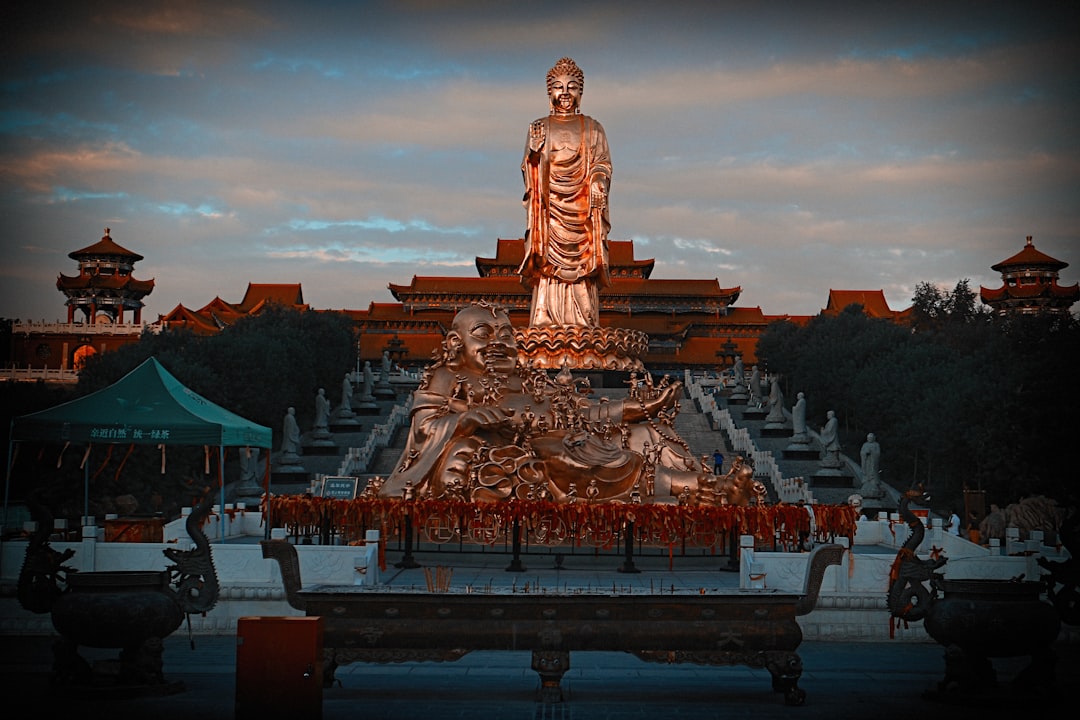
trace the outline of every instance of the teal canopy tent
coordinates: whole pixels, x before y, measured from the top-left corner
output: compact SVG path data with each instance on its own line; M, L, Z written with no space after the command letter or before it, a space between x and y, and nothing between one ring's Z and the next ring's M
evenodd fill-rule
M255 447L269 450L272 446L272 430L245 419L207 400L186 387L163 367L155 358L151 357L115 383L91 394L36 413L15 417L11 425L4 503L6 518L14 443L28 441L85 445L89 448L95 444L124 445L199 445L219 447L219 482L226 447ZM89 476L88 472L84 500L85 512L89 515Z

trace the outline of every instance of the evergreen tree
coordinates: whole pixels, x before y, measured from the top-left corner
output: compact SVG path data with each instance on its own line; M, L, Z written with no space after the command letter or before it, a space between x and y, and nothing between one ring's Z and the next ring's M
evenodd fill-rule
M759 341L757 353L773 372L782 373L791 392L805 391L811 416L823 416L827 409L836 409L845 433L844 447L855 447L868 430L889 447L890 465L884 479L902 490L915 481L927 484L944 503L958 503L964 488L984 489L1002 505L1029 494L1046 494L1068 505L1076 502L1071 463L1065 450L1072 425L1067 419L1080 402L1080 387L1073 367L1080 352L1080 328L1074 318L1045 315L994 320L992 314L977 305L966 279L947 292L929 283L920 283L914 295L910 327L866 317L859 306L851 306L836 316L819 316L802 328L788 322L770 325Z

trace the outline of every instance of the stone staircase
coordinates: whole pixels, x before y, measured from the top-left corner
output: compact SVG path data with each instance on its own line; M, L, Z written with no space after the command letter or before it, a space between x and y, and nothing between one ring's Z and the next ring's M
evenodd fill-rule
M723 454L725 461L725 467L729 466L733 454L726 442L724 433L717 429L713 429L707 416L701 412L694 402L687 399L681 402L679 414L675 417L674 426L676 431L687 444L696 458L707 456L711 466L713 454L718 450Z
M407 441L409 428L403 427L398 429L390 443L385 447L380 449L371 462L368 475L375 476L388 477L396 467L400 459Z

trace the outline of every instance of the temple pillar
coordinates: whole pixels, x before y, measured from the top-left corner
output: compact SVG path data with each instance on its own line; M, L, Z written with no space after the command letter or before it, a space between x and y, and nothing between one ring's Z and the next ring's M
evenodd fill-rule
M74 321L75 306L70 304L67 307L67 323L71 325Z
M90 305L89 320L88 324L92 325L96 325L96 321L97 307L96 302L92 302Z
M141 312L142 308L141 307L134 309L134 314L133 323L137 325L142 324L141 317Z

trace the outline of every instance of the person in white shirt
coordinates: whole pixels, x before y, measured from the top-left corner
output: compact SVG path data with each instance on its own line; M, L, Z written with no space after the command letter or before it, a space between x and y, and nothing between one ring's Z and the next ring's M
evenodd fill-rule
M960 535L960 519L958 515L954 510L950 510L950 515L946 524L946 531L950 534L958 536Z

